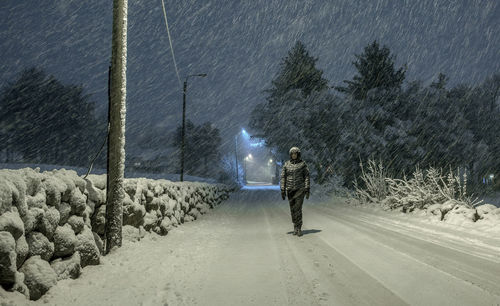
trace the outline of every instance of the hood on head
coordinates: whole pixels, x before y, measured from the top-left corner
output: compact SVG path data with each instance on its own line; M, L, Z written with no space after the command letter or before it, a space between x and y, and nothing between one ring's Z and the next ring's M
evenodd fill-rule
M301 157L301 153L299 148L297 147L292 147L289 151L289 155L291 160L292 159L291 155L293 154L291 153L297 153L297 158L299 161Z

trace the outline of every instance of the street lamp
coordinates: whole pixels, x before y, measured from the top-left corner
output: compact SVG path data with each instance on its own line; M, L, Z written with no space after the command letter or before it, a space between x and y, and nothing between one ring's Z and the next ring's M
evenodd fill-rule
M200 74L188 75L185 79L183 86L183 107L182 124L181 139L182 137L181 144L181 168L180 179L181 183L183 181L184 167L184 162L185 140L185 120L186 102L187 82L190 76L191 77L205 77L208 75L204 73Z

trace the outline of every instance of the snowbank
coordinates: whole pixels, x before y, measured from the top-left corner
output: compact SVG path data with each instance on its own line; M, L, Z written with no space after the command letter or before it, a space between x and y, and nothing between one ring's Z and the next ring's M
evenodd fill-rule
M98 265L104 249L104 239L106 200L106 175L91 175L86 179L81 178L75 171L62 169L42 172L38 169L25 168L17 170L0 170L0 285L6 290L19 292L33 300L38 299L59 280L78 277L82 268L88 265ZM147 230L163 235L183 223L195 220L228 198L229 188L223 185L193 182L176 182L139 178L125 179L124 187L126 194L123 205L123 239L139 240Z
M455 200L448 200L443 203L427 204L420 208L415 208L412 210L405 210L403 206L393 209L384 199L380 202L368 203L363 203L354 198L349 198L347 202L352 205L359 207L377 207L381 210L398 213L405 215L418 217L422 220L434 224L440 223L440 224L452 226L468 230L486 233L496 236L500 235L500 209L492 204L484 204L473 207L471 207L462 202Z

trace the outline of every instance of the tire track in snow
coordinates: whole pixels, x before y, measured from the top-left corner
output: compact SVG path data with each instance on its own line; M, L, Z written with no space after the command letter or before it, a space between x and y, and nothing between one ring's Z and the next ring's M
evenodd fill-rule
M402 240L385 238L384 234L378 233L376 228L367 228L362 225L357 224L355 219L335 211L329 208L311 207L309 211L315 221L321 221L329 232L334 234L320 236L325 242L335 247L373 277L377 279L404 299L408 304L417 305L496 305L500 302L500 297L485 290L448 272L427 263L417 256L408 252ZM428 253L426 259L441 255L422 249Z
M307 233L301 237L289 236L285 238L289 247L299 262L302 270L307 276L312 285L321 304L328 305L407 305L404 301L356 265L330 245L318 238L321 233ZM274 205L270 204L268 209L269 213L276 222L277 228L290 228L292 225L286 205ZM312 220L308 220L307 212L305 212L305 222L312 224ZM321 224L315 222L315 226L321 227Z

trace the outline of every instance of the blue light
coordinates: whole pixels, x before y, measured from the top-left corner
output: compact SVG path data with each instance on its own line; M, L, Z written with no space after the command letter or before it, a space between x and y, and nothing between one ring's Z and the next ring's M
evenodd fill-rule
M250 146L253 147L264 147L265 145L265 141L263 140L260 141L255 143L250 143Z
M251 138L250 137L249 135L245 129L244 130L243 128L241 132L243 137L247 139Z

